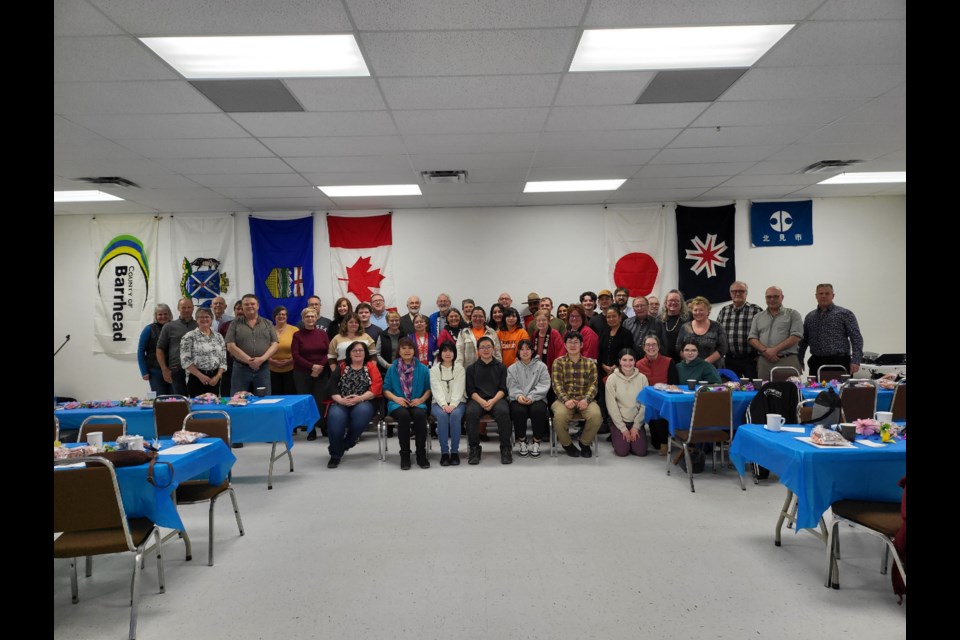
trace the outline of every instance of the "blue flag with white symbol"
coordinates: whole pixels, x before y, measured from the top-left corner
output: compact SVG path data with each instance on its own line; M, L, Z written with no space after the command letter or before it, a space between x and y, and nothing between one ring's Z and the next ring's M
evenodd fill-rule
M813 245L812 200L789 202L752 202L750 216L751 223L751 244L756 247Z

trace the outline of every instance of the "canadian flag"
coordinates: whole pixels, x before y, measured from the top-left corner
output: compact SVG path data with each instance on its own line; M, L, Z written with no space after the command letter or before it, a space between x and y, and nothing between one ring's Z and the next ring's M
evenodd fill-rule
M396 299L392 263L392 213L383 215L360 217L353 217L328 215L326 219L330 246L332 291L350 300L354 306L360 302L368 302L375 292L383 295L388 308L396 308Z

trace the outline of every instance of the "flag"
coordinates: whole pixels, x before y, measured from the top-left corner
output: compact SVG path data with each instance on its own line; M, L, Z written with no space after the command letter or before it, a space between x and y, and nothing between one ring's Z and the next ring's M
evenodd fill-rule
M260 301L260 315L272 320L273 310L279 305L287 308L289 318L297 320L306 304L306 298L313 294L313 217L283 220L264 219L249 217L254 279L254 291Z
M177 215L170 218L171 230L172 264L177 294L167 299L173 300L184 297L192 298L196 307L209 307L213 299L218 296L226 297L236 293L230 279L236 275L234 252L234 216L196 217Z
M735 204L718 207L690 207L677 205L676 210L677 240L677 255L679 266L679 288L687 300L702 295L712 302L729 301L729 287L736 280L734 250Z
M752 203L750 212L751 230L751 244L756 247L813 245L812 200L805 201Z
M327 224L330 247L332 290L336 295L348 298L355 307L360 302L368 302L373 294L378 292L383 295L388 308L397 308L392 263L392 213L384 215L357 217L327 215Z
M91 242L95 260L96 293L94 319L94 352L114 354L132 354L137 352L139 336L145 326L153 321L155 294L154 269L158 238L158 218L140 218L126 222L110 216L108 221L94 218L91 227Z
M615 287L625 287L631 297L656 294L662 297L673 286L677 279L676 263L668 246L674 220L670 212L662 206L636 207L609 205L604 214L605 241L608 261L608 272Z

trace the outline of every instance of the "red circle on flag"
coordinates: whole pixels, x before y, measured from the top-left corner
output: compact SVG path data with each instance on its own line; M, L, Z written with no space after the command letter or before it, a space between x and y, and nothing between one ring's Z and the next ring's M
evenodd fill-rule
M621 257L617 262L614 269L614 282L617 287L623 287L629 290L631 296L646 295L652 292L659 273L659 268L655 260L647 253L630 253Z

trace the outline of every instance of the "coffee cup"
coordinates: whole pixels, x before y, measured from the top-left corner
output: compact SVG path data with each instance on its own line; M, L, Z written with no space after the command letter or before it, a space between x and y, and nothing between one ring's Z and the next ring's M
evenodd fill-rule
M767 414L767 419L766 428L770 431L779 432L785 424L785 418L778 414Z
M138 435L136 436L132 436L129 443L129 450L144 451L144 441L143 436Z
M262 387L256 387L254 391L255 396L259 397L263 397L266 396L266 388L261 386Z
M688 390L692 390L691 391L696 389L696 380L692 379L687 379L687 384Z
M893 416L892 412L888 411L877 411L875 414L875 418L878 422L882 424L889 423L893 423Z
M103 443L103 432L91 432L86 435L86 440L88 445L95 447L102 447Z
M839 425L841 434L847 441L854 442L856 437L856 425L853 423L842 423Z

